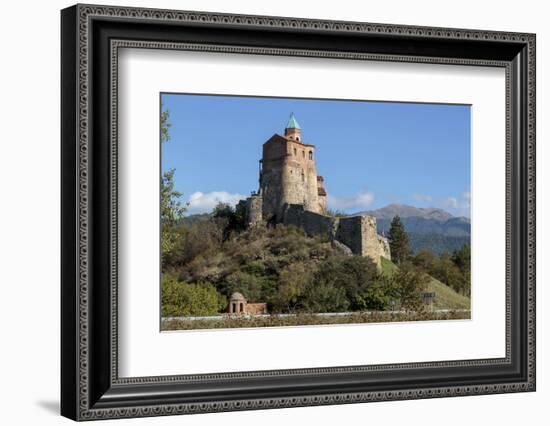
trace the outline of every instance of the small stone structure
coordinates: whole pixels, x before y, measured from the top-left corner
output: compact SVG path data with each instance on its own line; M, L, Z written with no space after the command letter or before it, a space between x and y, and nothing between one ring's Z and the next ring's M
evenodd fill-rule
M242 200L241 201L242 204L244 201L245 213L245 219L247 226L254 226L263 223L262 208L262 198L259 194L253 193L246 201Z
M246 314L251 315L263 315L268 313L267 310L267 304L265 303L248 303L247 305L247 309Z
M241 315L256 315L267 314L267 307L266 303L248 303L246 299L241 292L236 292L231 295L229 300L228 313L234 315L238 314Z
M366 215L359 215L344 217L334 217L326 215L327 201L327 194L322 176L317 175L315 157L315 145L305 144L302 139L301 128L292 113L283 135L274 134L263 146L263 154L260 163L260 189L244 201L245 219L248 226L253 226L268 222L289 224L301 227L309 235L328 234L332 241L336 241L348 247L354 255L369 256L380 267L382 257L390 259L390 251L387 239L377 234L376 218Z
M240 293L238 292L234 292L231 296L229 300L229 304L228 313L233 314L241 313L245 313L246 311L247 301L244 296Z

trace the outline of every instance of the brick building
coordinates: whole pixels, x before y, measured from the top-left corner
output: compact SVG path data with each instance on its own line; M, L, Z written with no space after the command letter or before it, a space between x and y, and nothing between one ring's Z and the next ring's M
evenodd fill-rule
M310 235L327 234L331 239L348 247L353 254L370 257L380 267L382 257L390 258L389 244L386 238L377 234L377 226L375 217L361 214L342 217L334 217L327 214L327 194L324 177L317 175L315 145L305 143L302 137L302 130L295 117L292 113L282 135L275 134L264 143L260 163L259 190L242 202L245 208L247 225L254 226L267 222L291 224L302 228Z

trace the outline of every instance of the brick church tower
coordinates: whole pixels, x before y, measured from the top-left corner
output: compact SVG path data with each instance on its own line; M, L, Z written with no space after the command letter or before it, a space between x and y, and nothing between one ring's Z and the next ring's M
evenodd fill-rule
M260 183L260 193L262 197L262 215L264 219L279 219L284 204L294 204L303 205L305 210L317 213L324 213L326 209L326 194L323 177L317 175L315 159L315 145L307 144L302 140L302 130L295 117L292 113L282 136L276 134L263 144L263 153L261 162Z

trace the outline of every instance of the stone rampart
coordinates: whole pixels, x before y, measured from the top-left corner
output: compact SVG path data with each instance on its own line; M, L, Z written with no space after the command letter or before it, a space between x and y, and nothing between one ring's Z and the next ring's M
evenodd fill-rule
M297 226L303 229L309 236L324 234L348 247L354 255L369 256L380 268L381 262L381 256L390 259L390 254L388 241L383 237L377 234L376 220L373 216L361 215L337 218L308 211L301 205L290 204L286 204L283 209L282 218L282 223Z
M251 196L246 199L245 206L245 216L247 225L250 226L261 224L263 220L262 205L263 201L261 195L256 194Z

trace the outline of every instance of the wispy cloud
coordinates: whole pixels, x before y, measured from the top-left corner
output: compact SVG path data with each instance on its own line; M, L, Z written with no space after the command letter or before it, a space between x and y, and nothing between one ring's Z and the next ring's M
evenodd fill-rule
M470 191L466 191L457 195L450 195L446 197L434 197L427 194L417 193L412 195L411 198L418 207L431 207L440 208L447 211L455 216L461 216L470 217Z
M187 200L187 210L189 214L206 213L211 212L218 203L226 203L232 206L238 203L238 201L246 198L247 196L236 193L231 193L224 191L216 191L205 193L199 191L191 194Z
M455 209L458 208L459 202L457 198L455 197L451 197L451 196L442 200L441 204L443 208L451 209Z
M423 203L428 203L433 201L433 197L427 194L419 193L417 193L412 195L412 199L418 202Z
M447 210L451 213L456 216L463 216L470 217L471 196L469 191L466 191L458 196L450 196L439 201L440 207Z
M374 195L372 192L364 191L350 197L339 197L328 194L328 207L335 210L347 211L350 210L359 210L364 209L370 206L374 200Z

